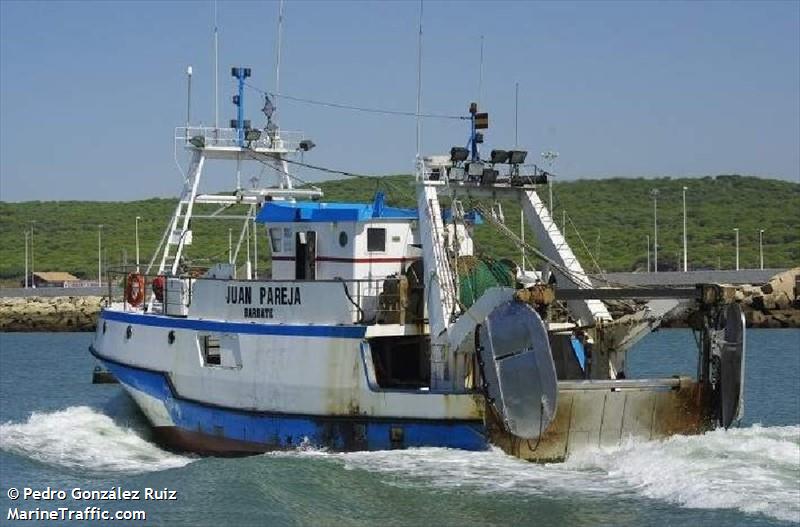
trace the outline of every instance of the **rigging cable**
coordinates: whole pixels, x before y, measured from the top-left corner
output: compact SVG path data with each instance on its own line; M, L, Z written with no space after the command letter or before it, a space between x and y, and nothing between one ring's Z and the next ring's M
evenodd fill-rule
M416 112L412 112L386 109L363 107L352 105L291 96L283 94L279 94L259 88L249 83L245 82L246 86L264 95L277 98L314 105L333 108L351 110L369 113L410 117L417 117ZM428 118L454 120L468 120L472 117L465 116L428 113L430 114L419 114L419 117Z
M279 160L306 168L320 171L331 174L354 178L370 179L374 179L388 187L392 187L398 192L407 196L412 196L409 192L405 190L381 176L373 175L367 175L324 167L283 157L279 158L258 152L251 147L247 150L251 158L264 164L274 170L279 170L267 162L266 158L273 160ZM306 186L319 190L317 186L292 174L286 174L291 178Z

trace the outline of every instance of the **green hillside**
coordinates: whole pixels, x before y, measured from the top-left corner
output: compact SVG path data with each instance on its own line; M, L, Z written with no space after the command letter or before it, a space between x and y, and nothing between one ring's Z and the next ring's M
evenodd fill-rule
M758 267L758 231L763 228L765 267L783 267L800 265L800 183L736 176L719 176L696 179L611 179L574 181L554 184L555 216L560 226L563 210L568 213L567 238L586 267L594 269L587 248L605 271L644 269L646 263L646 235L653 235L653 205L650 190L658 187L659 268L673 269L682 258L682 186L687 187L689 268L733 268L735 259L735 228L740 228L740 264L742 268ZM131 264L135 258L134 217L140 216L141 260L147 262L155 249L175 204L174 200L154 199L131 202L87 202L71 201L0 203L0 279L18 279L24 275L24 231L33 225L35 270L65 270L82 277L95 278L97 273L98 224L103 224L104 265L117 265L126 259ZM377 189L386 192L392 205L412 205L413 190L408 175L391 177L337 180L320 184L328 201L369 201ZM226 259L229 229L237 239L241 225L239 221L210 221L198 219L193 222L194 242L187 255L196 265ZM519 251L487 224L477 228L476 239L484 254L519 259ZM519 232L519 209L514 203L502 203L507 224ZM261 269L267 267L267 239L259 239ZM539 194L547 200L546 187ZM205 255L213 255L213 259L201 259Z

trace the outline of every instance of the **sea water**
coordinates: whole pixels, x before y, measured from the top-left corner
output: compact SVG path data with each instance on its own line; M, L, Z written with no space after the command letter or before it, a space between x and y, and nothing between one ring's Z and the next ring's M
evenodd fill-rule
M581 452L558 464L539 465L520 461L497 450L470 452L432 448L380 452L332 453L310 449L233 459L202 458L166 452L151 442L145 420L118 385L91 385L93 361L87 351L91 334L0 334L0 525L45 523L8 520L9 508L101 508L109 510L145 510L148 525L347 525L380 526L645 525L783 525L800 523L800 330L750 330L747 337L746 416L739 428L709 432L700 436L679 436L661 441L629 441L618 447ZM696 351L690 330L663 330L646 337L629 356L628 377L695 373ZM139 490L174 491L174 499L128 501L66 498L60 501L10 500L7 494L12 489L80 491ZM45 525L76 524L56 520Z

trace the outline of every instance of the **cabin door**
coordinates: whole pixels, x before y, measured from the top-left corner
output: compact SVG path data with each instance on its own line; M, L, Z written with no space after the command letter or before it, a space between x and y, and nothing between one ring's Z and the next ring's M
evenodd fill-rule
M302 231L295 234L295 278L299 280L316 280L316 231Z

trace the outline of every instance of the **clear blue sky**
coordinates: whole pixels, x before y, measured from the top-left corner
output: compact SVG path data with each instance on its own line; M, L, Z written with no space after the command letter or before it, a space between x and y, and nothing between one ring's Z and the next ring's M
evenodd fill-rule
M434 2L425 2L424 31L423 110L459 114L478 96L480 34L485 36L485 64L481 106L491 114L486 146L507 147L513 143L514 82L520 82L519 141L537 161L541 150L554 149L562 154L554 168L564 179L618 176L692 176L731 173L800 180L800 2ZM194 121L213 122L212 2L21 2L4 0L0 4L0 199L7 201L39 199L92 199L117 200L176 195L181 183L173 159L172 131L186 119L185 66L194 66ZM316 2L291 0L286 3L281 91L294 96L397 110L415 109L418 2ZM410 173L414 154L414 120L322 108L284 101L278 104L282 128L302 130L319 145L305 161L366 174ZM221 122L233 118L231 65L251 66L254 84L273 90L277 3L219 1ZM466 141L464 124L447 121L425 121L423 135L424 152L435 153ZM246 105L248 117L261 125L261 97L249 90ZM228 187L222 176L210 186Z

